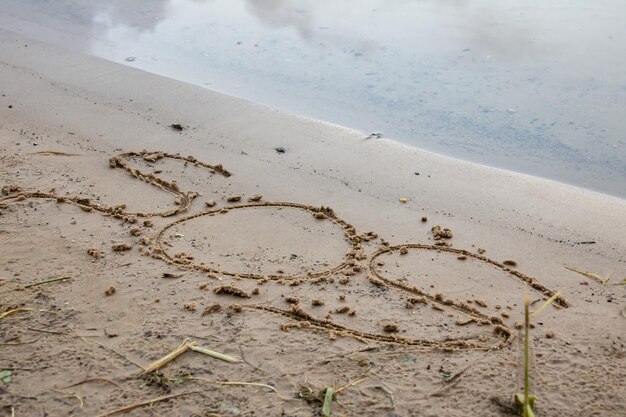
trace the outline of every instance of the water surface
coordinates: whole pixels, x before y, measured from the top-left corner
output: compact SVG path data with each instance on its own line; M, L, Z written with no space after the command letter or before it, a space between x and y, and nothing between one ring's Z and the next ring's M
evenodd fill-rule
M626 2L619 0L512 0L504 1L454 0L369 0L363 1L299 0L152 0L89 2L77 0L3 0L0 4L0 26L45 41L289 111L371 132L428 150L463 159L543 177L626 198Z

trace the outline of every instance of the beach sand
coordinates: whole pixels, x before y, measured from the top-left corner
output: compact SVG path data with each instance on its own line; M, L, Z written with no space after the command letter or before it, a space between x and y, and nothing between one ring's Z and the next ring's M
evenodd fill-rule
M520 391L522 351L519 326L526 294L536 308L559 289L562 296L535 318L533 387L539 416L626 416L626 286L616 284L626 276L626 201L552 182L443 157L349 129L301 117L27 39L7 31L0 33L0 223L0 322L0 406L4 415L103 415L116 409L171 395L175 397L119 413L130 416L281 416L320 416L324 388L338 388L332 416L513 416L512 397ZM234 364L190 350L151 374L141 370L186 341L241 359ZM611 278L606 285L564 266Z

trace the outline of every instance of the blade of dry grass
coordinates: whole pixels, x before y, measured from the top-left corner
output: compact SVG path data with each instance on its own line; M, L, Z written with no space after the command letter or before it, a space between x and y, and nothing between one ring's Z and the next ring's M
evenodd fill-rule
M72 278L71 276L66 276L62 277L59 277L53 278L38 282L27 285L22 287L24 289L47 284L56 282L68 280Z
M255 386L269 389L275 393L280 399L288 401L292 399L282 396L276 388L267 384L252 382L227 381L215 381L216 384L228 386L228 385L239 386Z
M78 407L83 408L84 404L84 402L82 398L77 394L73 392L64 392L62 391L57 389L51 388L51 391L53 391L63 395L66 398L75 398L79 401L80 405L81 406Z
M66 386L61 389L65 389L73 387L92 382L97 381L101 381L109 383L119 388L124 392L124 388L119 384L107 378L101 377L94 377Z
M537 315L547 307L557 298L558 298L561 293L560 289L552 296L547 300L536 310L530 313L530 316L533 317Z
M53 156L81 156L78 154L69 153L57 151L40 151L38 152L34 152L30 153L30 155L34 155Z
M396 408L395 399L392 391L391 391L383 385L382 384L374 387L375 388L380 390L387 394L389 396L391 404L393 409L396 410Z
M27 329L32 331L44 333L60 335L70 335L70 333L60 332L42 329L27 327Z
M1 314L0 315L0 319L4 319L4 318L9 316L20 312L26 312L31 311L34 309L26 308L14 308L16 309L9 310Z
M194 380L201 381L213 384L221 385L242 386L256 386L265 388L269 389L275 393L279 398L285 401L289 401L296 400L295 398L289 398L284 396L274 387L266 384L253 382L227 381L216 381L206 378L189 376L191 377L185 377L186 380Z
M348 388L354 386L367 379L367 376L366 376L342 386L334 390L334 394L335 396L342 392L343 391Z
M569 270L575 272L592 279L602 285L606 285L608 283L609 279L610 278L603 278L600 276L596 274L582 270L575 268L564 266L564 268Z
M133 409L145 406L152 405L159 402L179 397L201 393L203 391L192 391L190 392L175 394L159 397L153 399L140 402L128 405L105 413L99 415L96 417L106 417L117 414L124 413Z
M236 357L220 353L194 344L189 346L189 349L195 352L201 353L229 363L241 363L242 361L241 359Z
M0 343L0 346L16 346L21 345L30 344L38 342L41 338L42 337L38 337L38 338L28 341L20 342L14 342Z

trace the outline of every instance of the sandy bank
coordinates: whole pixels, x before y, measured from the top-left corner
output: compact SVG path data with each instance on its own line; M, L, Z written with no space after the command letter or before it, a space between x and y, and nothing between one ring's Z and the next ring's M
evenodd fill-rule
M546 309L537 325L535 347L541 374L536 383L541 415L618 415L626 411L624 388L625 286L603 285L564 268L569 266L611 277L610 285L626 276L626 201L543 180L442 157L385 140L367 139L363 133L299 117L174 81L31 41L6 31L0 33L0 185L18 185L23 192L41 190L40 195L7 191L0 218L0 309L26 308L0 320L2 369L12 369L13 381L0 387L3 407L15 406L17 416L37 413L93 415L161 395L203 390L203 395L190 395L157 405L160 415L282 415L317 415L320 405L316 399L303 400L306 385L315 391L330 385L340 386L368 377L340 394L336 415L464 415L481 409L480 415L506 415L505 404L518 389L519 344L515 338L525 292L538 301L560 288L570 307ZM188 353L163 369L163 374L142 378L132 373L177 347L187 336L212 349L246 358L243 364L231 364ZM263 387L216 385L225 380L272 384L282 397ZM109 157L144 149L194 157L183 159L157 154L125 154L109 163ZM452 230L453 238L435 240L431 229L435 224ZM69 279L22 289L31 284L66 275ZM221 288L231 285L241 289L244 299ZM95 377L101 378L69 389L64 387ZM129 251L112 251L117 244L128 244ZM150 415L150 411L138 409L132 415ZM525 281L541 284L528 291ZM241 194L241 202L227 199ZM247 200L261 194L261 202Z

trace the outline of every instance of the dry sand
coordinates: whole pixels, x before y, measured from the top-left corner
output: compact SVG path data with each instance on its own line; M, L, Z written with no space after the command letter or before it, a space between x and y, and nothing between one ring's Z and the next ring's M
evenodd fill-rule
M320 416L322 389L343 387L333 404L333 416L506 416L521 383L519 323L525 294L537 305L560 288L563 298L535 319L533 382L539 416L626 416L626 346L625 287L616 284L626 276L626 201L547 181L437 156L387 140L367 139L363 133L292 115L94 58L77 55L3 31L0 35L0 173L4 190L0 212L0 310L13 313L0 318L0 369L12 372L0 385L0 404L3 415L27 416L98 415L129 405L169 395L178 396L120 413L129 416ZM189 350L153 374L140 375L142 368L180 346L185 339L244 360L233 364ZM567 269L564 265L611 278L607 286ZM228 384L224 381L266 385Z

